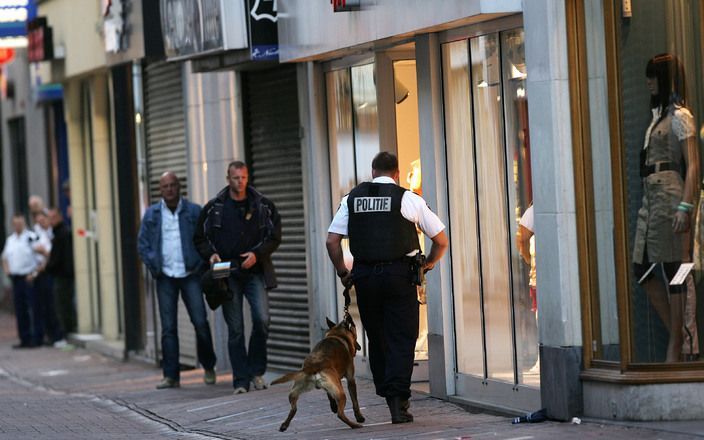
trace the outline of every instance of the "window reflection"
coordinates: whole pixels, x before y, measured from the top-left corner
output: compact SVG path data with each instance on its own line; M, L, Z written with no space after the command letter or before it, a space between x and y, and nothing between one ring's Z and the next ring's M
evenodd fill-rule
M527 73L525 59L523 28L501 33L503 85L507 171L509 177L507 191L508 199L510 236L515 238L511 243L511 258L513 293L513 305L516 333L516 349L518 382L537 386L540 382L540 369L538 347L537 304L539 296L538 292L536 262L536 240L534 223L530 154L530 143L526 83Z
M522 28L443 45L443 69L452 259L456 325L458 372L465 374L487 377L507 382L536 386L540 384L537 333L537 299L534 224L530 208L532 201L527 101L525 86L526 70Z
M592 37L586 40L587 57L589 61L588 79L589 83L590 132L592 159L592 173L594 200L598 283L597 302L599 306L598 313L593 313L594 327L600 331L594 331L593 355L594 359L613 361L620 360L619 320L616 287L615 259L613 246L614 238L613 198L611 164L611 144L608 113L604 111L608 104L607 71L604 59L605 55L604 13L602 0L596 0L585 3L585 21Z
M341 199L357 184L371 179L371 163L373 158L379 151L379 139L376 88L374 78L374 64L368 64L329 72L326 74L329 140L330 144L330 158L332 206L335 212ZM349 247L349 242L347 238L341 241L346 265L351 269L353 260ZM360 322L354 289L351 292L352 302L349 311L356 322ZM365 341L364 330L361 324L357 326L358 340ZM342 285L338 283L339 296L342 296ZM363 350L366 355L366 343L361 343Z
M476 196L475 187L473 134L468 40L444 44L442 49L443 57L444 95L448 176L451 253L453 272L453 287L455 307L457 358L457 367L459 372L479 376L484 376L483 333L480 296L481 292L477 228Z

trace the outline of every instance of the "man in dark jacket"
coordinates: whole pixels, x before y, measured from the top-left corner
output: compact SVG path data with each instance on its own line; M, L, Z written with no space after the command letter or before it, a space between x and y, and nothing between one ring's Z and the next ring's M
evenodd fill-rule
M53 287L55 306L60 325L65 335L76 331L75 291L74 286L74 266L72 240L72 233L64 221L61 211L53 207L49 212L49 217L53 232L51 250L45 270L54 278Z
M228 347L233 373L233 385L235 394L247 392L252 381L257 391L268 387L263 378L266 368L267 359L266 346L269 328L269 312L267 290L276 287L276 279L271 255L278 247L281 241L281 219L273 203L248 184L248 170L245 163L236 161L229 164L227 178L228 186L219 192L217 196L206 205L200 215L194 241L200 255L211 264L229 261L232 268L227 284L233 295L233 299L222 304L223 316L228 327ZM245 344L243 313L243 298L247 299L251 309L253 326L247 351Z
M217 379L214 370L216 358L213 348L212 338L200 285L200 270L202 262L193 244L193 238L197 220L201 210L199 206L181 197L179 180L173 172L165 172L160 179L160 188L162 200L148 208L143 218L138 237L138 253L156 280L158 301L162 331L161 340L163 357L162 364L164 376L157 389L178 387L180 379L178 329L177 319L179 290L195 330L198 358L204 369L204 383L213 385Z

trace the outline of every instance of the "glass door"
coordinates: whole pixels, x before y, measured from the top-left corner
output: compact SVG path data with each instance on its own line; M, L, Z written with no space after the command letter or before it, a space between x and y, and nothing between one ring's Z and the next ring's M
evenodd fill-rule
M418 111L418 90L416 74L416 61L408 57L413 54L412 48L404 47L392 53L378 53L375 61L326 72L332 206L336 212L340 199L359 183L372 180L371 163L375 155L384 149L396 153L399 159L400 185L421 194L420 149ZM414 382L427 382L427 310L424 304L424 292L419 289L420 311L420 325L415 357ZM350 312L357 322L358 338L363 348L362 354L366 357L367 347L353 292ZM344 238L342 245L347 267L352 268L353 258L349 250L348 240ZM338 298L342 298L342 287L338 284ZM339 311L341 317L342 308L340 304ZM388 135L385 142L380 141Z
M342 197L359 183L372 180L371 171L371 161L380 150L377 97L374 75L374 62L329 72L326 75L331 182L332 205L335 212ZM357 324L358 340L363 348L362 355L367 357L367 345L357 306L354 289L350 292L352 301L349 311ZM346 266L351 269L353 260L346 237L342 243ZM338 298L342 298L342 285L338 282ZM342 304L340 300L338 316L342 318Z
M527 105L525 89L526 70L523 49L523 29L514 29L446 43L442 47L450 220L457 362L457 394L466 398L522 408L534 407L539 401L539 372L537 330L537 291L535 283L535 239L532 235L532 199Z

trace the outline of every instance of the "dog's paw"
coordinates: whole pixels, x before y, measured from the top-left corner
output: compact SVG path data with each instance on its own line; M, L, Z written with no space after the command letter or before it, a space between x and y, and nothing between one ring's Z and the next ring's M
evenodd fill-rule
M361 423L365 422L365 417L361 414L355 414L355 418L357 422Z
M279 427L279 431L282 432L286 431L286 430L288 427L288 425L284 423L285 424L283 424Z
M350 425L350 427L354 429L358 429L363 427L363 425L356 423L351 422Z

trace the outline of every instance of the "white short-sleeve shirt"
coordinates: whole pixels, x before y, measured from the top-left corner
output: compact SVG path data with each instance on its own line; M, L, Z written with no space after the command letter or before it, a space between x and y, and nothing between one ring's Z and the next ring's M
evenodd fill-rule
M27 229L19 234L15 233L11 234L6 240L4 248L2 252L2 258L6 260L9 271L9 275L18 275L23 276L31 273L37 268L37 262L33 248L33 244L37 242L38 238L35 233Z
M431 238L434 237L445 229L445 226L435 213L432 212L422 197L410 191L406 191L403 196L401 202L401 213L404 218L417 225L424 234ZM346 236L348 233L349 212L347 202L348 196L344 196L338 209L329 227L328 232ZM372 183L395 184L395 182L392 178L385 176L381 176L373 179Z

